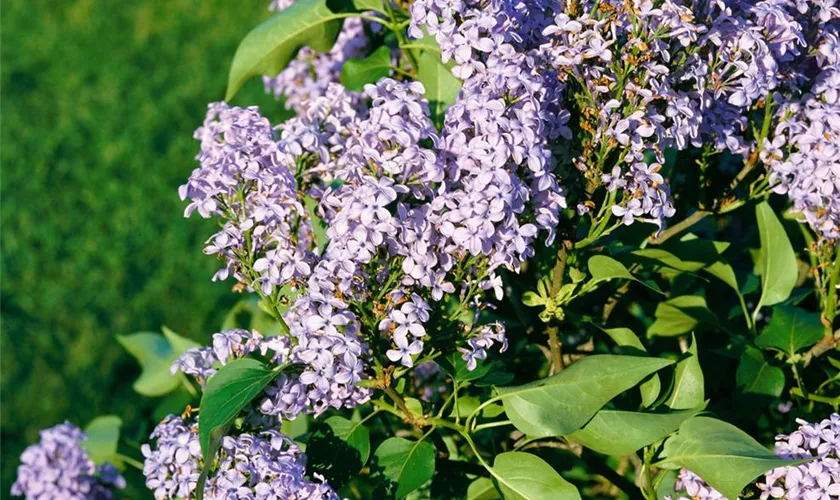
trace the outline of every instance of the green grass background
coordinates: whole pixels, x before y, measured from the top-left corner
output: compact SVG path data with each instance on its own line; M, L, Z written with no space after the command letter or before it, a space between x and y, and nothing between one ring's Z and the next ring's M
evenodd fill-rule
M116 335L145 330L157 331L164 324L189 337L206 342L236 298L230 291L230 283L210 283L216 260L201 253L202 243L213 229L213 222L186 218L176 191L196 165L193 158L198 148L191 134L204 118L207 102L223 98L229 64L239 40L267 14L267 1L179 0L4 0L1 5L0 86L3 118L0 127L2 262L1 296L2 342L0 421L2 456L2 497L7 499L22 448L38 440L37 431L67 419L81 426L99 414L117 414L131 427L149 416L157 402L135 395L130 386L140 370L116 342ZM252 81L233 103L262 105L269 116L281 107L262 92L260 81Z

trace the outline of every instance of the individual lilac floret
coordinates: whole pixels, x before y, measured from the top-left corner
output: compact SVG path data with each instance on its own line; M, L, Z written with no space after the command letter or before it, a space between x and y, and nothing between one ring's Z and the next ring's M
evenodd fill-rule
M505 328L503 324L496 322L491 324L481 325L467 342L467 348L461 347L457 349L462 353L462 358L466 363L467 369L471 371L475 369L479 360L486 360L487 352L495 343L500 343L499 353L506 351L508 344L505 332Z
M12 496L22 495L28 500L48 500L57 499L80 500L106 500L114 497L113 490L125 488L125 481L110 463L97 467L82 447L81 442L87 439L86 435L78 428L68 422L40 431L40 442L26 448L21 457L21 464L17 470L17 478L11 489Z
M668 496L665 497L666 500L728 500L722 494L705 483L702 478L687 469L682 468L679 472L675 486L675 491L684 492L686 496L681 495L675 498Z
M214 459L204 490L204 498L211 500L226 500L234 498L247 498L257 500L273 500L280 499L299 500L314 499L337 500L338 496L322 478L316 475L314 482L306 477L305 456L293 441L278 431L268 430L255 434L244 434L223 437L219 453ZM156 500L183 498L188 499L195 498L195 491L200 473L204 465L198 435L198 423L185 423L181 418L170 415L157 426L151 435L154 445L144 444L141 449L145 458L143 471L146 478L146 486L153 491Z

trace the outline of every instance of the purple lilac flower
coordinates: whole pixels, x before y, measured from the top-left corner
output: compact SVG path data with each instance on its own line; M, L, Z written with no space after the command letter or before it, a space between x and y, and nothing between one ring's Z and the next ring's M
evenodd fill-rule
M95 465L80 443L88 438L79 428L68 422L40 431L40 442L26 448L21 457L21 464L17 470L17 478L11 489L11 495L23 496L28 500L67 499L72 500L106 500L114 497L113 490L125 488L125 481L112 464Z
M234 498L250 498L256 500L298 500L319 499L338 500L338 496L322 478L316 475L314 481L306 478L305 456L293 441L278 431L271 429L255 434L246 433L223 437L219 453L215 458L204 489L204 499L219 500ZM153 491L156 500L181 498L188 499L193 498L200 473L204 465L198 437L197 423L187 423L178 417L170 415L157 426L151 435L154 444L144 444L141 449L145 458L143 471L146 478L146 486Z

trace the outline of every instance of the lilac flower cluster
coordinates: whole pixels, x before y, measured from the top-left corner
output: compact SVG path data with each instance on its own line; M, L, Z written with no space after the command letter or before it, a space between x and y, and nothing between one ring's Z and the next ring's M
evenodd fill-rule
M274 364L291 366L266 390L259 404L258 413L294 420L301 412L319 415L329 408L353 407L370 399L370 389L355 386L365 376L363 360L367 354L365 346L358 341L350 314L337 311L327 304L301 315L304 306L299 301L290 315L291 336L263 337L259 332L236 329L213 334L212 347L191 348L176 360L172 367L172 372L181 371L196 378L203 386L216 371L216 366L223 366L232 360L258 353ZM305 317L305 325L295 319Z
M113 490L125 488L125 481L112 464L96 466L80 443L88 438L80 429L68 422L40 431L40 442L26 448L21 457L21 463L17 471L17 478L11 489L11 494L24 496L28 500L50 500L58 498L72 500L105 500L113 498Z
M591 183L601 180L609 187L611 210L625 225L639 219L659 226L674 213L668 187L659 173L666 148L687 149L712 144L717 151L728 150L753 163L760 152L777 193L787 193L814 228L829 240L838 235L837 146L838 106L840 10L835 1L783 0L720 2L647 1L517 2L418 0L411 5L410 35L416 38L432 34L440 46L442 61L455 61L454 74L466 81L460 97L447 116L460 115L459 105L489 90L481 81L490 76L497 85L506 77L525 74L544 128L569 138L567 109L577 111L579 146L568 161ZM506 108L491 99L481 115L489 127L496 127L497 114ZM778 123L772 135L762 119L750 115L766 115L767 124ZM589 213L590 205L580 203L579 213ZM448 123L444 135L452 128L461 134L455 123ZM468 141L471 152L481 147Z
M306 478L305 456L293 441L277 430L266 430L256 434L244 433L223 438L219 454L214 459L204 490L204 498L211 500L245 499L260 500L304 500L315 499L338 500L338 496L321 477L316 476L314 481ZM142 452L145 458L143 470L147 487L154 491L155 500L182 498L194 499L199 476L204 465L198 438L197 423L188 423L176 416L169 416L154 429L151 438L155 440L154 447L148 444L142 445Z
M788 435L780 435L776 437L775 454L782 458L792 460L810 459L804 464L776 468L766 473L762 479L755 483L754 488L761 500L774 499L799 500L828 499L840 496L840 415L836 413L818 423L809 423L801 419L796 419L800 426L797 430ZM697 475L686 469L681 469L676 486L676 491L684 491L691 499L714 500L726 500L719 492L709 486ZM683 496L676 500L686 500Z

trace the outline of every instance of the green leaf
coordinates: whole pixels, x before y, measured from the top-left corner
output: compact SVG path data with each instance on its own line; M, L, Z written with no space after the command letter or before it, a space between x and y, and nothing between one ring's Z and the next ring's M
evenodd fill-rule
M381 0L353 0L352 2L354 7L360 12L367 11L375 11L383 13L388 15L388 12L384 9L383 4Z
M269 369L261 362L248 358L244 358L231 361L218 370L208 381L200 402L199 441L206 461L210 456L208 452L213 432L230 424L243 408L249 404L275 377L276 373Z
M664 459L658 463L687 468L701 477L710 485L729 498L737 498L743 488L762 474L773 468L793 464L777 457L747 434L732 425L722 421L707 417L695 417L683 422L677 434L666 440L664 447Z
M488 478L483 477L479 477L470 484L467 491L467 500L497 500L501 498L497 489L493 483L493 481Z
M532 454L520 452L505 452L496 456L490 472L497 482L499 489L506 500L580 500L580 495L576 487L561 477L550 465L540 458Z
M181 383L179 377L170 373L170 368L173 362L185 351L191 347L198 347L198 344L179 336L170 330L164 329L166 337L158 333L144 332L127 335L118 335L117 340L139 363L142 370L140 377L134 382L133 387L136 392L142 395L150 397L156 397L165 395L177 388Z
M264 74L274 76L284 69L302 47L307 46L318 52L326 52L331 49L342 26L341 20L346 16L335 12L328 7L327 0L298 0L294 4L269 18L254 29L242 40L234 56L229 75L226 102L234 97L248 79L255 76Z
M98 466L108 462L115 465L122 463L117 452L122 421L119 417L112 415L98 417L92 420L84 429L87 439L81 442L82 447L87 451L90 457Z
M456 403L450 412L449 417L452 418L458 417L463 418L469 415L478 408L481 402L477 397L471 396L463 396L458 398Z
M454 77L448 68L441 62L439 53L428 50L421 50L419 54L418 61L417 78L425 87L425 97L428 101L432 120L439 129L442 127L445 111L455 100L463 84L458 78Z
M781 223L768 203L764 202L756 207L761 245L761 256L759 264L762 285L761 296L756 307L757 312L761 307L777 304L788 298L794 288L798 274L798 270L795 253Z
M327 419L325 422L332 430L335 435L345 441L350 447L359 452L361 464L364 465L368 460L370 453L370 438L368 429L359 422L355 422L339 416L334 416Z
M776 349L791 356L795 354L801 349L814 345L821 340L824 334L824 327L821 322L820 313L811 313L800 308L788 306L780 306L774 308L768 325L760 336L756 338L755 342L759 347Z
M520 431L530 436L541 437L566 435L580 428L608 402L622 392L632 387L649 375L666 366L671 365L673 361L656 358L615 355L594 355L577 362L554 376L521 386L499 388L499 396L503 402L507 416Z
M203 497L206 481L209 476L210 472L214 465L215 458L221 447L221 443L223 438L226 434L232 423L232 421L226 424L215 428L210 432L208 447L204 454L204 463L195 488L196 500L203 500Z
M658 304L654 314L655 320L648 328L648 336L677 336L693 332L703 326L714 326L718 324L717 316L708 308L704 297L695 295L685 295L672 298Z
M699 361L697 343L696 339L692 334L692 343L689 349L677 363L674 372L674 385L671 394L665 404L670 408L676 410L682 410L700 407L705 402L704 377Z
M434 474L435 466L435 450L432 445L424 441L411 441L403 438L393 437L385 440L377 449L375 455L378 465L382 467L384 475L398 486L395 495L398 499L404 497L430 480Z
M610 257L603 255L595 255L589 259L588 266L591 278L587 285L591 286L601 282L613 279L627 279L635 281L659 293L663 293L659 287L654 283L640 280L631 274L627 268L620 262Z
M620 346L633 348L645 353L647 352L641 341L633 331L628 328L618 328L610 329L600 328L606 333ZM655 373L650 376L649 380L645 381L640 384L640 390L642 398L642 402L645 407L652 405L658 399L661 389L661 382L659 374Z
M389 48L383 45L375 51L365 58L352 58L347 60L341 68L340 76L341 82L347 90L361 92L366 84L376 83L379 79L390 75L392 68L391 53Z
M299 414L294 420L288 420L284 419L281 425L281 432L292 439L296 439L305 434L309 431L309 417L305 414Z
M668 413L647 413L611 410L601 410L581 429L569 435L568 438L594 451L608 455L624 456L662 439L678 429L683 422L705 408L704 405L698 408Z
M764 357L761 351L750 347L742 353L736 373L736 384L745 393L757 394L778 397L783 393L785 382L785 375L781 369L770 364Z

